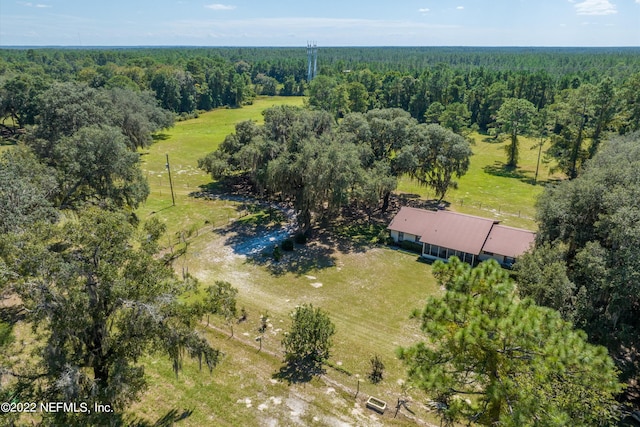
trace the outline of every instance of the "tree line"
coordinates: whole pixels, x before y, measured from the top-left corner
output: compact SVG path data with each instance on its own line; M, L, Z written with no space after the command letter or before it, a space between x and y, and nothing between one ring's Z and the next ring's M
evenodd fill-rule
M577 49L539 48L535 49L495 48L322 48L320 52L320 75L328 77L336 84L359 82L365 86L366 98L360 87L351 89L353 111L360 111L362 104L374 108L404 108L421 122L430 104L437 102L445 106L458 102L465 103L471 114L469 125L475 124L485 132L503 97L526 98L539 109L551 101L559 91L585 83L597 84L607 75L621 88L629 77L640 72L640 62L637 49ZM124 49L0 49L0 79L3 85L20 75L28 81L14 82L7 91L33 93L53 81L80 80L93 87L125 87L136 90L152 90L165 108L178 113L188 113L224 106L240 106L256 95L303 95L307 87L305 50L301 48L132 48Z
M471 52L465 48L323 48L319 76L311 82L304 81L305 59L302 49L251 48L177 49L139 49L99 50L54 49L0 50L0 126L5 136L13 136L27 125L34 125L41 107L40 96L58 82L81 82L93 89L126 89L152 94L164 109L186 116L222 106L240 107L258 95L308 95L308 106L327 111L337 120L351 113L365 113L372 109L398 108L406 111L420 123L438 124L462 135L475 130L498 138L509 135L506 166L516 167L518 158L518 135L534 134L553 142L544 155L555 160L560 170L574 179L581 164L594 155L600 142L609 133L623 134L640 129L640 57L634 49L481 49ZM353 53L360 60L346 61L346 53Z

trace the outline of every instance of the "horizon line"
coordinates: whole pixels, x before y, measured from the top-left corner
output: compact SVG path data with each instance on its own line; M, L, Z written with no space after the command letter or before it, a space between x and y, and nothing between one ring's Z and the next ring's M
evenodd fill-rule
M84 49L97 48L162 48L219 48L223 49L236 48L305 48L305 45L272 45L268 46L264 45L197 45L179 44L173 45L169 44L165 45L89 45L18 45L4 45L0 44L0 49L14 49L37 48L47 49L56 48ZM320 45L317 47L334 48L564 48L580 48L595 49L622 48L639 49L640 45L325 45L327 46Z

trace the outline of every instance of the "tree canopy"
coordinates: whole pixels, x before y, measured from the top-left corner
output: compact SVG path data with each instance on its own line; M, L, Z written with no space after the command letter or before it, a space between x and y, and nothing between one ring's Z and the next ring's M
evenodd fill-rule
M640 134L634 133L606 141L593 159L587 162L583 171L576 179L548 187L539 199L537 219L539 226L538 241L533 256L539 259L548 259L553 246L563 245L565 254L555 260L564 262L535 266L525 262L517 268L520 275L540 283L537 288L549 290L540 294L527 285L522 287L523 294L532 296L541 304L549 304L556 298L550 297L560 273L572 281L571 291L570 305L565 311L573 315L576 323L586 330L592 342L606 345L619 363L625 378L637 378L640 371L637 360L640 332L640 262L640 227L640 181L638 171L640 164ZM550 274L549 268L556 270L557 274Z
M41 164L33 153L26 146L18 146L6 151L0 157L0 233L17 232L25 230L29 225L37 221L51 221L57 218L58 214L54 207L54 199L59 190L55 177L55 171Z
M327 314L319 308L315 308L311 305L305 304L296 308L291 314L292 323L290 331L286 334L282 342L285 352L285 362L292 371L315 374L322 371L322 364L328 360L332 343L331 337L335 334L335 327Z
M505 148L507 152L507 166L512 167L517 166L518 156L518 135L526 134L529 131L536 112L535 106L530 101L523 99L509 98L504 101L497 113L496 122L499 129L510 136L510 144Z
M199 166L217 179L243 174L249 178L257 190L279 195L291 201L296 209L299 223L304 232L311 227L312 218L329 219L336 217L342 207L354 202L362 205L370 215L382 202L381 211L387 210L390 193L396 188L398 176L407 173L421 183L432 187L440 199L444 198L448 189L456 185L454 179L465 174L468 168L471 151L469 144L464 138L438 125L421 125L406 112L400 109L371 110L366 113L348 113L339 125L334 125L329 115L321 110L307 110L289 107L274 107L264 111L265 122L261 127L249 121L237 124L235 133L227 136L218 149L199 160Z
M440 261L434 262L433 271L438 283L446 289L443 298L430 297L424 309L414 313L428 339L409 348L399 349L399 355L408 368L409 380L439 402L443 419L448 423L463 421L486 425L526 426L531 425L558 426L570 424L584 426L607 425L616 417L615 396L621 389L614 364L605 348L588 344L584 332L575 329L554 310L538 306L530 299L519 299L514 284L494 260L487 261L474 268L452 256L447 264Z
M138 398L146 386L141 356L152 353L164 353L170 357L175 371L179 371L185 354L203 361L210 370L218 363L220 355L205 339L193 330L193 324L203 315L201 310L194 310L177 298L192 285L177 279L172 269L154 257L159 224L153 222L141 229L132 226L125 215L93 208L80 213L77 220L69 220L62 226L41 224L30 232L22 235L19 246L13 245L15 237L5 236L0 243L0 254L16 277L12 282L12 289L20 296L29 323L39 338L33 353L33 363L15 365L12 372L18 381L15 391L21 400L74 401L109 403L115 409L115 413L85 414L64 413L48 414L57 424L72 425L103 424L109 416L112 423L121 418L128 404Z

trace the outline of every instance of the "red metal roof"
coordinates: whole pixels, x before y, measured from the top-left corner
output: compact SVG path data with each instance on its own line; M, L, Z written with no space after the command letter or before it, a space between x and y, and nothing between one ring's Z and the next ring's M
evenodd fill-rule
M402 207L387 228L391 230L412 234L421 237L420 242L431 244L477 255L483 251L514 258L518 257L528 250L534 243L535 235L532 231L499 225L499 221L490 219L443 210L435 211L406 207Z
M437 211L432 220L427 224L419 242L427 243L472 254L480 254L484 244L492 228L499 221L447 211Z
M494 225L483 248L484 252L489 252L514 258L518 257L532 247L535 239L535 233L527 230L520 229L499 225Z
M427 210L408 207L401 207L401 208L387 228L387 229L420 236L421 236L427 226L432 220L436 213L436 211Z

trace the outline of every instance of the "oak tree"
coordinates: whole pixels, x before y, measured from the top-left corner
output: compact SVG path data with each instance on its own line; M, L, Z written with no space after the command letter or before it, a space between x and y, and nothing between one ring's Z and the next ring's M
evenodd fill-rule
M176 375L181 368L184 354L194 357L211 369L218 363L221 354L193 329L203 312L178 298L193 284L179 281L170 267L154 257L161 228L154 222L140 229L131 225L124 214L92 209L80 213L77 220L70 218L62 225L36 224L30 232L22 235L19 247L9 248L0 241L0 254L15 275L9 283L21 299L27 319L38 339L33 350L33 362L26 366L16 366L17 390L19 400L80 402L110 404L114 413L84 413L62 412L43 415L57 425L78 425L120 423L126 406L140 397L146 386L142 357L149 354L162 353L170 357Z

